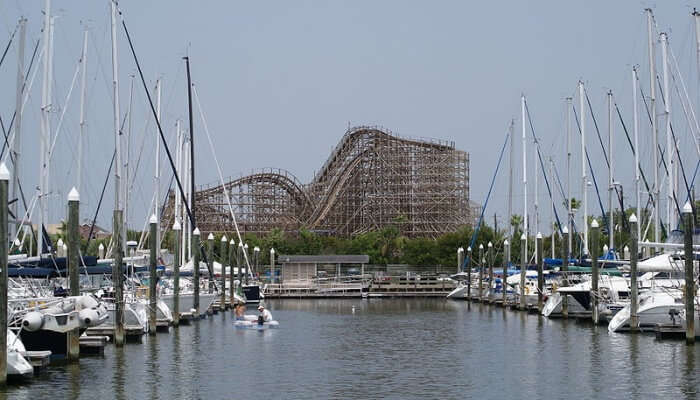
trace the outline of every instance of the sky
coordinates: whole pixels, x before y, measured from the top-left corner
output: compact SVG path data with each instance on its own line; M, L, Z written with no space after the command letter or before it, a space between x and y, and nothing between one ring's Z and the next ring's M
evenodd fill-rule
M525 94L544 161L552 159L565 191L570 182L574 197L581 198L580 138L573 131L571 182L566 181L566 97L574 96L578 80L585 82L603 142L607 145L608 125L606 94L611 89L631 136L633 124L631 67L638 64L643 91L649 92L645 7L653 8L658 31L666 31L681 74L694 109L700 99L692 13L693 2L587 1L488 2L364 1L139 1L123 0L118 3L144 73L147 88L153 93L156 79L162 80L162 125L169 142L173 144L175 120L187 121L186 75L182 57L189 54L193 79L223 176L245 174L264 167L284 168L306 183L320 168L349 125L379 125L406 137L426 137L454 141L457 147L470 153L471 201L484 204L510 121L515 118L514 211L522 215L524 202L533 213L535 192L539 197L540 231L549 232L550 201L540 173L539 191L534 188L535 156L531 129L527 126L528 200L523 197L520 96ZM65 217L66 195L77 182L80 78L74 83L70 101L66 101L81 52L84 29L88 30L86 127L81 193L82 217L91 218L95 212L114 147L112 122L111 57L109 2L105 1L53 1L51 13L55 18L52 130L57 143L51 163L50 221L57 222ZM154 188L156 130L139 75L133 77L130 152L133 181L129 217L130 227L140 230L147 219ZM41 64L37 64L38 71L27 102L23 125L21 175L28 203L38 184L40 115L42 76ZM5 46L21 15L28 18L26 63L41 32L44 1L1 0L0 5L0 46ZM633 158L617 116L613 124L615 180L623 183L626 202L634 202ZM671 89L671 113L687 175L692 175L699 156L676 89ZM17 48L15 39L0 70L0 115L6 125L14 112ZM195 104L195 128L197 183L216 183L219 179L201 119ZM137 72L122 26L118 28L119 88L121 119L128 110L131 76ZM485 214L504 223L507 207L507 151ZM608 172L589 110L586 119L587 147L604 197ZM647 176L651 176L651 132L640 104L640 153ZM109 228L114 189L110 180L97 222ZM595 192L590 191L589 211L599 214ZM163 190L171 177L163 157ZM661 50L657 43L657 73L662 74ZM660 117L660 141L665 146L665 125ZM555 190L557 208L562 201L561 193ZM60 132L55 131L65 110Z

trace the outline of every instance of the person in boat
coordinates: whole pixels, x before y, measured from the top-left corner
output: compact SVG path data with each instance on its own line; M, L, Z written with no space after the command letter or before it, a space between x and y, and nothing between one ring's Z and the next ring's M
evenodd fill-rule
M234 306L235 319L238 320L244 320L245 308L246 307L242 304L236 303Z
M265 307L261 305L257 308L260 313L260 314L258 318L258 324L261 325L266 322L268 322L272 321L272 316L269 310L265 309Z

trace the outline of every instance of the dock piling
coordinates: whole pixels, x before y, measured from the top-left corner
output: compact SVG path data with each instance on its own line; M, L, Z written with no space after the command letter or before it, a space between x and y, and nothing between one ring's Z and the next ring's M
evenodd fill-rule
M113 232L114 254L115 254L112 269L112 279L115 290L115 300L114 342L117 347L123 346L125 341L124 318L123 271L122 272L123 256L121 237L123 218L123 211L115 209L113 213L113 223L114 227Z
M544 287L543 264L543 239L542 234L538 231L536 238L537 269L538 279L537 287L538 297L538 312L541 313L543 309L544 303L544 292L543 294ZM554 241L554 233L552 236L552 241Z
M0 273L0 328L0 362L0 385L6 384L7 380L7 332L8 308L8 245L7 236L8 222L8 189L10 177L10 173L4 162L0 164L0 239Z
M226 272L228 249L228 239L224 234L220 241L219 259L221 266L221 293L220 306L221 310L225 310L226 306Z
M685 300L686 322L686 344L694 344L695 340L695 296L694 273L693 233L694 233L692 206L687 201L683 208L682 213L684 229L684 246L685 268Z
M233 263L233 252L236 248L234 239L230 239L227 256L229 268L229 297L231 304L232 309L235 302L234 296L235 290L234 272Z
M562 276L561 287L568 287L568 270L569 258L571 253L571 249L569 245L569 231L568 226L565 225L562 230L562 241L563 245L561 247L562 264L561 268ZM561 313L563 318L568 318L568 295L564 294L562 300L562 309Z
M196 227L192 233L192 244L191 250L193 266L194 285L193 290L193 299L194 319L199 320L200 316L200 276L199 271L200 249L200 230Z
M490 303L493 299L492 292L494 288L494 278L493 269L494 255L493 244L489 241L487 245L488 248L487 253L488 270L489 278L488 300Z
M149 250L150 255L149 266L149 317L148 321L149 329L148 328L149 335L155 335L157 328L157 321L156 310L157 306L156 293L157 271L157 256L158 238L157 231L158 221L156 216L154 213L150 218L149 223L150 227L149 240Z
M208 270L213 273L214 259L213 260L214 248L214 235L210 232L207 238L207 258ZM212 287L215 281L215 277L210 275L208 285L208 293L212 293L213 289Z
M467 260L466 264L467 280L467 297L470 302L471 300L472 277L472 269L471 265L472 261L472 249L470 245L467 249Z
M77 190L75 187L69 192L68 199L68 221L67 225L68 255L68 263L70 286L70 296L80 296L79 277L80 239L78 230L79 220L79 206L80 198ZM75 361L79 359L80 349L80 343L79 339L80 333L78 327L67 334L67 338L68 352L67 356L69 361Z
M630 297L630 314L629 323L631 332L637 331L639 326L638 315L638 295L637 274L638 252L638 243L637 218L634 213L629 218L630 240L629 250L630 252L630 286L631 290Z
M181 227L179 220L176 218L172 228L175 237L173 274L174 272L173 285L173 326L179 326L180 316L179 308L180 278L180 264L181 262L180 257L182 242L181 244L182 237L180 233Z
M599 322L599 312L598 308L599 298L599 267L598 263L600 239L600 229L597 220L594 218L591 223L591 229L590 233L591 239L591 246L590 251L592 276L591 277L591 301L592 321L596 326Z
M511 255L511 249L509 241L506 239L504 242L504 258L503 262L502 285L502 298L504 310L506 308L507 296L507 278L508 274L507 271L509 266Z
M527 265L527 235L523 232L521 236L521 259L520 282L520 310L526 310L527 306L525 294L525 285Z
M483 278L484 256L484 248L483 244L479 244L479 267L478 290L478 296L479 302L483 302Z

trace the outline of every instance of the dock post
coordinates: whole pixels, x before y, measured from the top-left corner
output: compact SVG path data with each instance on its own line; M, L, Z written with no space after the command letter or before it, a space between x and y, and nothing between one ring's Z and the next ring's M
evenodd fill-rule
M543 310L544 302L544 292L543 294L544 286L543 263L543 239L542 235L539 231L536 237L537 261L536 259L537 264L538 284L537 283L538 301L538 310L540 314ZM554 240L554 234L552 234L552 240Z
M233 253L235 249L235 242L232 238L229 243L228 252L227 256L229 267L229 296L231 304L231 310L235 302L235 296L234 298L235 288L233 260Z
M123 253L121 236L123 217L123 211L115 209L113 213L113 236L114 260L112 268L112 279L115 290L115 301L114 342L117 347L123 346L125 340L124 317L123 272L122 268L123 260Z
M488 255L487 258L488 265L489 280L488 301L491 302L493 299L492 292L494 289L494 282L493 267L494 255L493 244L489 241L487 245L488 250L487 253Z
M592 272L591 281L591 300L592 322L597 325L599 322L599 312L598 308L599 298L599 268L598 264L600 232L599 225L596 219L594 218L591 223L591 229L590 233L591 237L591 246L590 251Z
M200 230L196 227L192 233L192 243L191 252L193 265L194 287L193 299L194 319L199 321L200 315L200 282L199 271L200 249Z
M228 239L224 234L220 241L219 259L221 266L221 293L220 308L222 312L225 310L226 302L226 270L228 250Z
M461 247L459 247L457 251L457 273L460 273L464 261L463 259L464 249Z
M483 302L483 278L484 256L484 248L483 244L479 244L479 267L478 290L478 294L479 302Z
M695 311L694 307L695 299L694 270L693 236L694 230L692 207L687 201L682 210L684 226L684 246L685 268L685 299L686 321L686 344L694 344L695 340L695 329L694 325L695 319Z
M568 226L565 225L562 230L562 242L561 251L562 265L560 270L562 274L561 287L568 287L568 268L570 253L570 249L568 245L569 241L569 233ZM568 295L563 294L561 312L563 318L568 318Z
M507 272L509 265L511 253L510 242L506 239L504 242L504 258L503 262L502 285L502 294L503 306L505 310L507 298L507 276L508 276Z
M210 232L207 238L207 258L208 270L213 273L214 262L213 257L214 249L214 235ZM212 294L212 287L215 282L215 276L209 276L208 288L208 292Z
M181 227L179 220L176 218L172 228L175 237L174 256L174 264L173 268L174 272L173 285L173 303L174 309L172 313L173 315L173 326L178 327L180 318L179 304L180 284L180 263L181 243L182 237L180 233Z
M7 233L8 225L8 189L10 177L10 173L4 162L0 164L0 328L0 385L6 384L7 380L7 336L8 304L8 237Z
M472 259L472 249L470 245L467 249L467 259L466 263L467 281L467 297L470 302L471 300L472 277L471 273L472 271L471 265Z
M523 232L521 236L521 260L520 283L520 309L525 310L527 306L525 294L525 285L527 265L527 235Z
M629 218L630 239L630 243L629 247L630 251L630 285L631 289L630 298L630 317L629 319L630 331L634 332L638 330L639 323L638 318L638 294L637 275L638 249L637 224L638 223L637 218L634 213Z
M68 199L68 222L67 226L68 254L68 263L70 286L70 296L80 296L79 278L80 238L78 230L79 220L79 206L80 198L77 190L75 187L69 192ZM68 356L68 361L78 361L80 352L79 328L77 328L67 334Z
M271 283L274 283L275 265L275 252L274 248L271 248L270 251L270 267L271 279Z
M157 306L156 293L157 271L157 254L158 240L157 229L158 221L154 213L150 218L149 223L150 227L149 240L150 241L149 248L150 257L149 264L149 316L148 320L149 327L148 331L150 335L155 335L157 330L156 311Z

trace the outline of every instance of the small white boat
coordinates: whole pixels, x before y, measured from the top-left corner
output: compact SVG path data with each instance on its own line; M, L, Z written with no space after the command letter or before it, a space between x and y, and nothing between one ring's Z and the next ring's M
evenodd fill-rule
M279 322L274 320L260 324L256 321L242 320L236 320L234 326L238 329L251 329L256 330L275 329L279 327Z
M7 329L7 376L24 378L25 377L31 377L33 374L33 367L24 357L26 350L21 340L9 329Z

